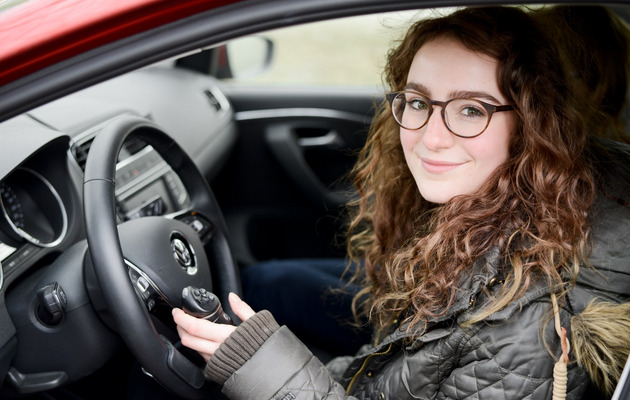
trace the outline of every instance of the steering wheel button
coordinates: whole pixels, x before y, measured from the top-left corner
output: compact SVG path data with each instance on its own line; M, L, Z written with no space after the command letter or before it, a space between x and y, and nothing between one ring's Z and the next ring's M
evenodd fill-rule
M198 220L197 221L196 219L191 222L190 226L198 233L202 231L204 227L202 223Z

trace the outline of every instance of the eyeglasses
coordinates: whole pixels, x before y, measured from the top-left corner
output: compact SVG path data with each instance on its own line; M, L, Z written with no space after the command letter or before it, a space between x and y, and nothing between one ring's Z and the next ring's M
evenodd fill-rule
M391 107L392 113L397 123L402 127L409 130L418 130L426 125L433 112L433 106L437 105L441 107L441 116L448 130L455 135L464 138L473 138L482 134L489 125L492 115L496 112L515 110L513 106L509 105L496 106L475 99L455 98L444 102L432 100L417 92L411 91L389 92L386 97Z

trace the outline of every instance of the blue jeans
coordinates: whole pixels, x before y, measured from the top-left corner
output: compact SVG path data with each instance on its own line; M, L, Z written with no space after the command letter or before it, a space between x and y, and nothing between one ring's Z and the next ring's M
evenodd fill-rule
M274 260L252 265L243 269L242 276L245 299L255 311L266 309L270 311L281 325L286 325L308 345L314 345L327 351L333 356L340 355L353 355L360 346L369 342L371 334L367 328L357 328L350 324L354 321L351 310L351 302L359 287L349 285L340 279L347 264L346 259L290 259L288 260ZM330 289L343 289L341 293Z

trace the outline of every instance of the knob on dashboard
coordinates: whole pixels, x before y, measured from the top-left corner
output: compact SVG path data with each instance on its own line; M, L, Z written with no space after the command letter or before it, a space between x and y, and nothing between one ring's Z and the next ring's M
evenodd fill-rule
M60 285L56 282L43 286L37 293L38 303L37 312L37 316L40 321L45 324L51 326L57 325L62 319L65 308L67 303L67 299L65 293Z

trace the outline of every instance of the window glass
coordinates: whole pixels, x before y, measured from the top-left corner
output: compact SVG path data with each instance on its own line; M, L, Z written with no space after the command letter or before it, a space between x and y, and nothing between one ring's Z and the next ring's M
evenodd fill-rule
M13 7L26 2L28 0L3 0L5 1L0 0L0 12L7 10Z
M273 55L270 66L266 70L255 75L231 79L234 83L261 84L333 86L367 86L376 87L382 85L381 75L385 63L387 51L404 32L411 22L435 12L425 10L421 11L390 13L355 17L319 22L269 31L260 35L273 41ZM246 58L252 55L241 45L240 51L230 51L230 64L247 64Z

